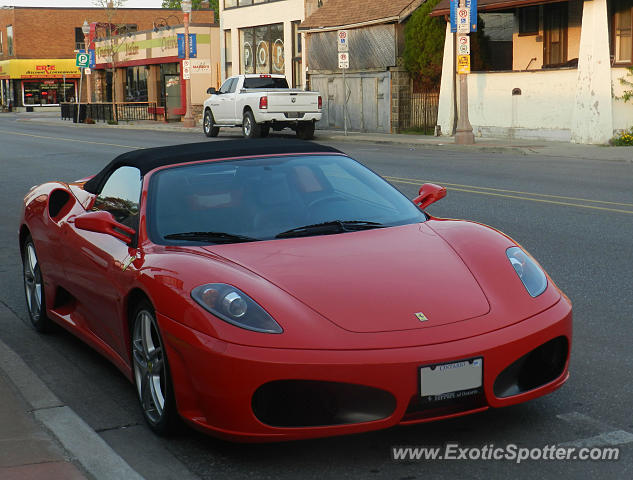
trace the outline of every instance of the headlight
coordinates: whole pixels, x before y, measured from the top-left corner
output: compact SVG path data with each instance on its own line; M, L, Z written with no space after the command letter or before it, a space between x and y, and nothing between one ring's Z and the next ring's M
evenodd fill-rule
M200 285L192 290L191 295L196 302L208 311L219 318L236 326L249 330L266 333L282 333L283 329L266 311L247 295L238 289L230 285L217 283Z
M547 278L544 272L530 256L519 247L511 247L505 252L515 270L528 292L532 297L536 297L543 293L547 286Z

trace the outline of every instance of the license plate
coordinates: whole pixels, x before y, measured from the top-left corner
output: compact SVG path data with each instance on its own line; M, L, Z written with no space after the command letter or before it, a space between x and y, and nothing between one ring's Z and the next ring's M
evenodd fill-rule
M420 394L429 400L435 401L459 398L476 394L480 392L482 386L483 370L483 360L482 357L471 359L456 362L420 367Z
M285 114L287 118L299 118L303 117L303 113L299 112L286 112Z

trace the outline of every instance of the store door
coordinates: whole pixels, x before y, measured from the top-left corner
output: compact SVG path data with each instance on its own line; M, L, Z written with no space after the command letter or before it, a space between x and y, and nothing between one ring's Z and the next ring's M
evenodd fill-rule
M166 109L167 119L170 120L180 119L180 115L174 113L174 110L182 107L181 96L180 75L166 74L164 77L164 82L166 105Z

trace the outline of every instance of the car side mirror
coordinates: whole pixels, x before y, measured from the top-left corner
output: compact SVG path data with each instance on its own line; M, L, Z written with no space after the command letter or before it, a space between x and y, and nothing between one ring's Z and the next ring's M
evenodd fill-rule
M211 87L207 89L206 93L212 95L217 93L215 88L213 87Z
M445 197L447 193L446 188L435 184L427 183L421 186L419 190L419 196L413 199L413 203L417 205L422 210L441 199Z
M77 216L74 220L75 225L78 229L106 234L114 237L122 241L127 244L131 243L132 239L136 232L135 230L116 221L111 213L107 211L93 211Z

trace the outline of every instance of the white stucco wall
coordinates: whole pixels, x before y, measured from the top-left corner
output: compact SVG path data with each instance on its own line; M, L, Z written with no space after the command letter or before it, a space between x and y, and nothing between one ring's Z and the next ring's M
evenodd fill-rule
M291 22L304 20L304 0L285 0L243 7L224 10L222 0L220 0L220 11L221 49L223 78L225 78L224 67L225 60L224 31L231 30L231 46L233 75L239 73L240 61L239 28L251 27L280 23L284 23L284 61L285 75L290 85L292 81L292 51L293 43ZM305 80L305 59L302 65L302 75ZM305 38L303 38L303 44L305 47ZM306 85L304 80L302 84Z
M633 98L627 102L613 98L613 126L614 130L624 130L633 127ZM622 85L619 79L625 77L628 81L633 82L633 75L629 75L628 69L623 67L618 68L612 68L611 71L613 90L614 96L622 96L624 90L633 90L633 86Z
M578 72L574 69L519 72L473 73L468 76L469 102L469 116L475 136L508 136L520 138L539 138L553 140L569 140L573 105L575 94L574 87ZM512 91L517 88L521 90L521 95L512 95Z

